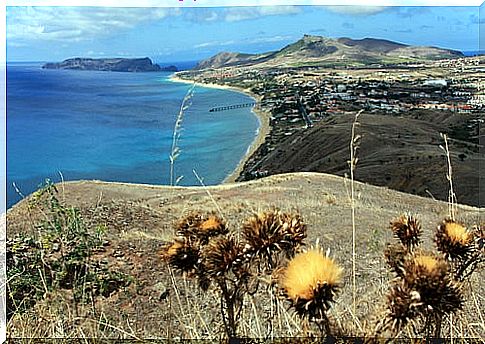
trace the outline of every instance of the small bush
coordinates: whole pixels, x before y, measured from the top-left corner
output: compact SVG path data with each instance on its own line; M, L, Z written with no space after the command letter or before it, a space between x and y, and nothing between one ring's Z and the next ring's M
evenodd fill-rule
M46 293L60 289L71 290L75 304L82 302L92 302L97 295L107 296L123 287L128 286L131 281L131 277L115 271L111 271L105 266L91 258L94 253L103 249L103 238L106 228L99 226L91 230L87 228L77 208L64 205L58 199L56 186L48 180L45 185L35 192L29 202L29 207L38 209L45 215L45 219L36 226L38 235L20 235L7 241L7 274L8 282L7 311L9 319L15 312L21 312L27 310L44 297Z

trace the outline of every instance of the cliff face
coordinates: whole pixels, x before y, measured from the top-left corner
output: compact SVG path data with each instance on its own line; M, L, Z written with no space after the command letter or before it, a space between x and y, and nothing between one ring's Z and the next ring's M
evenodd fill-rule
M118 58L95 59L89 58L76 58L68 59L58 63L47 63L41 68L48 69L61 69L84 70L109 71L122 72L144 72L161 71L160 65L153 64L149 57L144 58L134 58L136 59Z

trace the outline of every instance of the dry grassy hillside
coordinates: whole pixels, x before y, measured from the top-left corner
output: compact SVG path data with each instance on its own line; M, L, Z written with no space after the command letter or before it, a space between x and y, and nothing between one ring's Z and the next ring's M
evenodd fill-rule
M465 116L441 116L446 118L439 118L437 114L432 118L430 113L413 112L404 117L386 115L364 114L360 116L356 133L362 137L358 155L359 160L356 171L356 179L364 182L418 195L444 200L448 198L448 193L446 177L447 167L444 151L439 147L444 144L439 132L447 133L452 128L464 127ZM348 172L349 139L351 135L351 126L354 116L349 114L330 117L301 134L291 136L280 144L257 164L258 170L272 174L303 171L323 172L343 176ZM485 188L479 186L485 183L485 177L479 168L485 164L483 147L470 141L450 139L450 147L453 170L453 179L456 187L458 202L478 206L485 198Z
M11 336L51 337L56 336L144 338L163 337L215 338L220 337L217 298L213 292L200 292L189 279L176 277L175 288L166 264L160 259L160 250L173 234L173 223L191 211L216 212L225 218L230 229L238 231L243 221L254 212L276 207L284 211L299 212L308 227L307 244L313 244L318 239L323 249L330 249L331 254L344 269L344 286L329 314L333 321L347 324L356 333L368 328L385 305L384 296L391 276L384 264L383 251L392 236L388 228L390 220L405 212L415 213L423 225L425 246L431 246L434 228L446 217L448 211L446 203L360 183L356 184L357 268L357 309L354 315L351 309L351 222L348 180L331 175L313 173L282 174L250 182L209 187L171 188L167 187L90 181L68 182L58 186L60 200L81 209L82 218L90 227L100 223L106 226L104 247L90 259L102 261L110 271L120 271L133 277L132 283L127 287L109 295L101 296L74 311L72 301L68 293L62 290L49 292L27 312L15 314L10 320L8 331ZM268 336L267 318L274 320L273 334L277 336L302 335L302 330L283 299L276 310L267 303L274 298L264 291L256 293L256 299L244 309L240 334L253 337ZM453 330L456 336L485 336L483 313L485 306L485 275L482 270L471 281L464 316L456 317ZM7 212L8 238L12 238L21 233L36 233L36 225L45 216L34 209L29 209L27 201L23 201ZM468 225L485 221L482 209L466 206L458 206L458 219Z

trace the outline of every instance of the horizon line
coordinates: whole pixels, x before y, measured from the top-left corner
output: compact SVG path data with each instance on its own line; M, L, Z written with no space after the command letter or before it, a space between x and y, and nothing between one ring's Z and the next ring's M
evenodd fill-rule
M373 6L400 7L440 7L444 6L457 7L479 7L483 4L483 0L367 0L364 6L361 1L357 0L251 0L245 0L243 4L236 0L140 0L136 1L132 0L40 0L6 0L6 7L29 6L60 6L67 7L71 6L86 7L188 7L250 7L273 6L358 6L366 7Z

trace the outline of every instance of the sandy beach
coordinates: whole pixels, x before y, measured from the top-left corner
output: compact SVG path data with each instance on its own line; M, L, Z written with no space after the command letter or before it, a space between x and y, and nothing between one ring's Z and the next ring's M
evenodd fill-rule
M246 162L256 150L264 141L270 130L270 114L261 110L260 105L261 97L251 92L247 89L237 87L208 83L195 82L196 87L197 86L229 90L246 94L256 100L256 105L252 110L254 114L258 117L260 125L258 130L258 134L248 149L246 153L232 173L227 176L222 183L231 183L235 182L240 173L241 173ZM194 84L194 82L179 78L174 73L169 80L181 83Z

